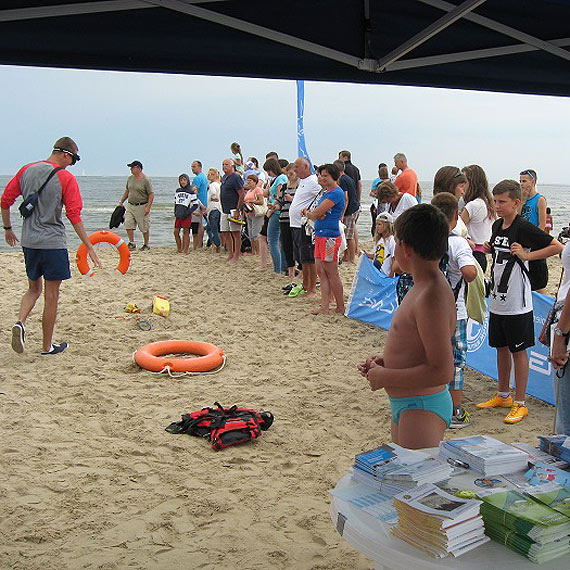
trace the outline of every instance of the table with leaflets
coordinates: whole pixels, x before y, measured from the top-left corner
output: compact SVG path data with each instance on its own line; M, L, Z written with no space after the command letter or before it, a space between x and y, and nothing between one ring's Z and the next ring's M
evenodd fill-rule
M352 488L356 489L358 485L348 472L337 484L331 495L330 517L340 535L357 550L369 558L375 561L377 570L437 570L446 569L469 570L523 570L528 569L557 570L570 568L570 553L542 564L536 564L495 541L488 542L456 558L452 557L436 559L391 534L392 525L383 521L375 514L371 514L341 497L350 494ZM454 487L473 488L473 482L482 477L481 473L468 469L461 469L451 476L450 481ZM438 453L438 448L421 450L435 457ZM513 476L522 476L525 471L513 474Z

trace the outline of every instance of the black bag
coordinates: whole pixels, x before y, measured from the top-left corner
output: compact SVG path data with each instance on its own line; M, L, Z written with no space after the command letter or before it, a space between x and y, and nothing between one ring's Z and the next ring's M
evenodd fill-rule
M40 194L51 179L58 171L63 169L63 167L55 167L50 173L46 180L37 191L33 193L23 200L19 207L19 212L23 218L28 218L32 213L37 206Z

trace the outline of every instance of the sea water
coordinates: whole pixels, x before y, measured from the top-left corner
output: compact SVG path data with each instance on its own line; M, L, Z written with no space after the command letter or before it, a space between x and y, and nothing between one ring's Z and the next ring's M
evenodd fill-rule
M77 176L83 200L82 220L88 234L98 231L109 230L109 220L125 189L127 176ZM175 247L173 234L174 218L174 193L178 186L178 177L151 177L155 195L151 211L150 245L156 247ZM538 191L544 195L552 212L554 228L552 234L555 238L563 227L570 224L570 186L562 185L539 185ZM372 180L362 180L362 209L357 225L362 241L371 240L371 225L370 206L372 199L369 195ZM20 237L22 220L17 210L20 198L11 209L12 224L16 234ZM68 230L69 246L73 251L79 246L79 240L66 218L64 217ZM432 194L432 182L420 182L425 202L430 201ZM4 189L11 177L7 176L0 176L0 191ZM125 238L126 234L123 225L113 231ZM11 249L2 239L0 243L0 251L7 251ZM137 244L142 245L142 236L137 229L135 233Z

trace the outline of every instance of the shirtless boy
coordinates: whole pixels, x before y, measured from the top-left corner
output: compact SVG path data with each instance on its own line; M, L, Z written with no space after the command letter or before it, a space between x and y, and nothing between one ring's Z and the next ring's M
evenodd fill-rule
M456 313L454 297L448 282L439 268L439 262L447 249L448 223L441 211L429 204L421 204L406 210L395 222L396 245L395 257L403 271L413 274L414 284L395 313L386 343L384 354L374 355L358 366L360 373L367 378L373 391L384 388L390 398L392 417L391 431L393 443L412 449L437 446L443 438L444 431L450 424L453 409L448 384L455 374L451 338L455 331Z

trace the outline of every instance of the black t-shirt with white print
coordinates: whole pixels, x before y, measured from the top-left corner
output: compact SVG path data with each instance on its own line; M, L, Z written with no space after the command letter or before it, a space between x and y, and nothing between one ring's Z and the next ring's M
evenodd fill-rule
M518 263L514 263L505 291L498 291L499 286L503 272L509 260L513 257L510 252L511 243L518 243L527 251L534 251L548 246L552 241L552 237L520 216L518 214L512 224L506 229L502 229L503 219L501 218L494 222L492 233L494 237L492 244L493 266L493 286L490 297L490 312L501 315L511 315L524 314L533 311L531 285L529 279ZM524 264L528 271L528 261L523 261Z

